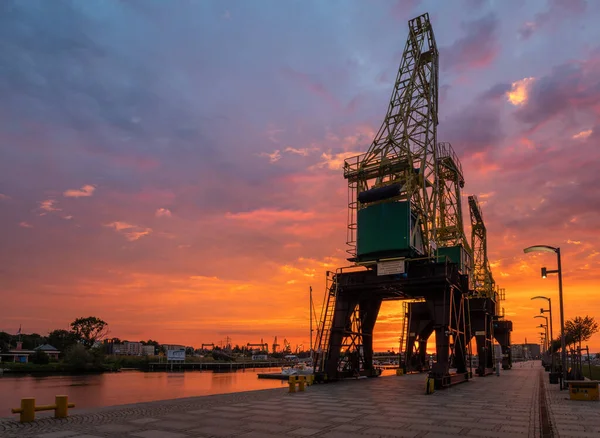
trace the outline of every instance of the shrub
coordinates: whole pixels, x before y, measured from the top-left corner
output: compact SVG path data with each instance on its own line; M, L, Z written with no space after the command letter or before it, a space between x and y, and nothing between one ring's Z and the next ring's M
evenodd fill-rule
M40 365L45 365L49 363L50 359L49 357L44 351L40 350L36 350L34 354L30 356L30 361L35 364Z

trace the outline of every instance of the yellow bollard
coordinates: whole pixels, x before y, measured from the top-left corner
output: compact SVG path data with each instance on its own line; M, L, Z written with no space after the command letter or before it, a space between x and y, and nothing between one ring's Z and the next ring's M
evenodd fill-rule
M296 391L296 385L295 376L290 376L289 379L288 384L289 382L289 393L295 393Z
M35 398L23 398L21 401L20 423L27 422L31 422L35 420Z
M59 395L55 396L55 406L56 404L55 413L55 418L66 418L68 415L68 396L66 395Z
M299 385L299 391L301 392L305 391L305 385L306 377L304 376L300 376L298 377Z

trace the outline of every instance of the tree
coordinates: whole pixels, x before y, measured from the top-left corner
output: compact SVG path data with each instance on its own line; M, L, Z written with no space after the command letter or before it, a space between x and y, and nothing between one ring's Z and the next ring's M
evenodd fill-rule
M65 362L72 367L73 371L81 371L87 369L88 366L93 360L91 353L87 350L85 346L81 344L76 344L68 349L65 355Z
M4 332L0 332L0 352L8 352L11 339L11 335L8 333Z
M581 343L590 339L593 335L599 331L599 327L598 324L593 317L585 316L587 317L576 317L572 320L567 321L565 324L565 345L568 349L569 345L574 349L578 347L581 348ZM556 352L561 350L561 339L560 336L552 342L553 350Z
M76 333L65 330L59 329L50 332L47 337L47 343L51 345L63 353L78 342L79 338Z
M109 332L107 323L99 318L90 316L86 318L78 318L70 324L72 331L80 338L83 345L89 349L98 341L100 341L107 336Z
M565 329L567 336L571 342L568 343L581 348L581 343L590 339L593 335L599 331L599 327L594 318L586 315L585 317L576 317L572 320L566 321Z

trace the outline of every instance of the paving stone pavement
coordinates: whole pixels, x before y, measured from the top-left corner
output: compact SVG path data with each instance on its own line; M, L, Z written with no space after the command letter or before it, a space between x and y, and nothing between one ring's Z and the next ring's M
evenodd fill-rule
M552 422L552 427L555 437L567 438L572 437L600 437L600 401L582 401L570 400L569 391L566 389L561 391L558 384L549 385L549 376L545 372L545 390Z
M466 383L425 396L425 375L392 376L309 386L303 393L288 394L286 389L276 389L144 403L87 410L72 409L68 419L58 420L46 417L31 423L22 424L12 419L0 419L0 437L79 438L121 437L127 438L242 437L246 438L297 437L354 438L400 437L425 438L466 436L495 438L508 437L526 438L539 436L539 375L544 371L537 362L516 365L512 370L501 372L501 376L476 377Z

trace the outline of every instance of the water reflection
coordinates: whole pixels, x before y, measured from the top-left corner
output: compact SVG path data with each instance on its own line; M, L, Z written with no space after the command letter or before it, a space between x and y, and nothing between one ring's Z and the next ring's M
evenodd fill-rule
M10 408L19 406L22 397L36 397L39 404L52 403L55 395L67 394L70 401L75 402L78 408L87 408L177 398L283 387L285 382L268 379L257 379L257 372L278 372L279 368L272 369L251 369L214 373L209 371L163 372L146 373L134 371L96 375L32 377L33 376L15 377L5 375L0 378L0 417L10 417Z

